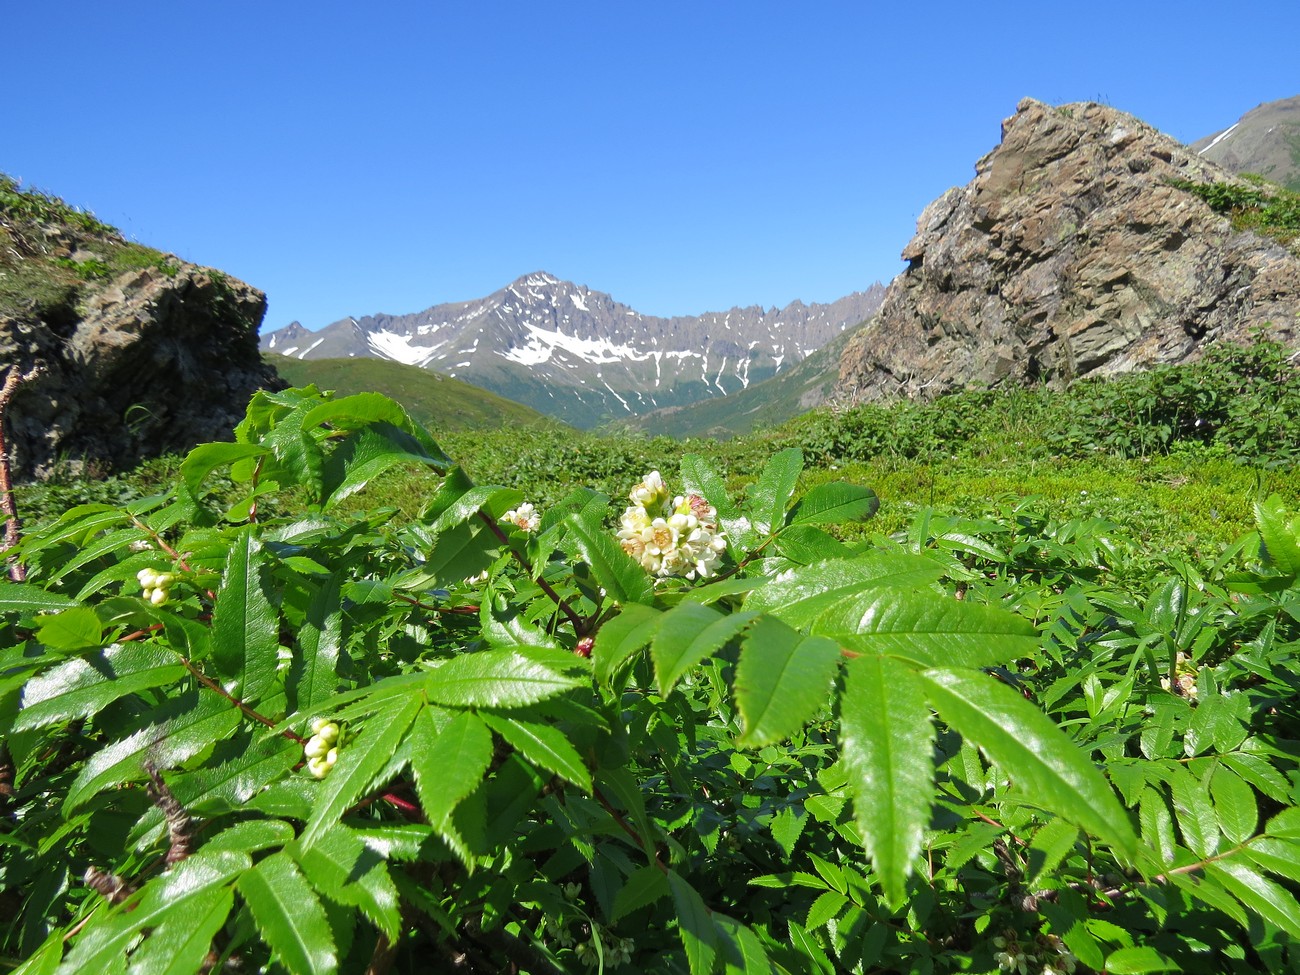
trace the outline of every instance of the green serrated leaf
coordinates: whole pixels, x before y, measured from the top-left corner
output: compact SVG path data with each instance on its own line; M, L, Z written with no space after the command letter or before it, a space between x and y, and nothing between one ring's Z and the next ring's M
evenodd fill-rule
M1247 753L1235 753L1220 756L1219 760L1256 788L1264 795L1277 802L1285 802L1290 790L1290 786L1285 777L1264 757Z
M253 526L239 533L231 545L213 610L213 649L212 656L228 689L246 703L254 704L274 687L279 649L279 633L277 615L267 594L263 571L262 547L255 535Z
M296 832L290 823L275 819L256 819L237 823L220 831L202 844L205 852L222 850L249 853L286 845L294 839Z
M795 446L778 452L769 459L748 497L748 508L753 524L760 535L774 534L785 524L787 507L794 493L803 465L802 451Z
M333 935L323 907L316 893L287 853L278 852L262 860L251 870L244 873L237 886L252 915L259 932L280 962L293 975L332 975L338 967Z
M482 637L491 647L513 647L522 645L558 648L559 642L541 627L528 621L521 607L513 605L502 595L483 600L479 615Z
M1199 857L1209 857L1218 851L1220 836L1217 819L1205 784L1182 767L1169 770L1172 797L1178 826L1185 844Z
M46 646L60 650L74 650L101 646L103 627L94 610L87 607L71 607L52 615L40 617L37 622L36 636Z
M774 840L782 850L788 863L792 855L797 842L809 820L807 810L801 806L788 806L772 817L769 829Z
M1062 733L1045 715L1010 688L979 672L935 668L920 674L927 686L927 696L942 718L964 737L976 742L1015 782L1018 794L1091 832L1126 858L1136 855L1137 837L1121 804L1090 758Z
M1235 844L1243 843L1254 835L1258 822L1258 807L1254 791L1250 786L1228 768L1221 766L1214 771L1210 784L1210 791L1214 804L1215 815L1220 828L1229 841Z
M854 793L854 811L865 845L888 901L897 908L904 902L907 880L921 846L934 795L933 727L923 685L909 666L890 658L870 655L851 661L846 667L845 690L840 701L841 739L842 754Z
M36 585L24 583L0 582L0 613L18 613L22 614L60 611L74 605L73 600L62 594L48 592Z
M817 637L804 637L775 618L763 617L752 625L745 637L736 671L733 690L745 729L737 741L743 747L757 747L784 739L798 730L829 701L841 656L840 647L835 641Z
M432 670L427 677L424 690L429 701L449 707L509 708L530 705L589 683L590 678L577 675L527 652L529 647L494 649L456 656ZM581 659L569 654L571 661L580 663Z
M664 897L669 895L670 891L667 878L663 871L653 864L639 868L631 873L615 895L609 923L615 924L623 917Z
M184 910L171 912L143 941L132 957L128 975L189 975L202 970L214 938L223 927L233 907L234 895L229 886L206 887L199 893L187 899Z
M21 695L21 710L14 722L12 731L19 732L44 727L77 718L89 718L114 701L129 694L178 681L186 672L174 652L153 644L132 643L115 645L86 657L72 658L25 682Z
M550 725L484 712L481 716L484 722L495 731L522 756L533 764L564 778L591 794L592 788L591 774L578 753L560 730Z
M417 791L429 822L437 828L448 821L456 805L478 787L486 775L494 754L491 733L480 717L470 712L458 712L439 728L430 709L424 709L416 719L412 729L412 752L411 767L414 774Z
M449 466L449 461L426 436L422 438L393 424L380 421L350 432L336 445L325 463L322 480L323 507L327 510L357 491L383 472L397 465L410 464L442 470Z
M325 778L311 816L300 838L301 847L308 848L328 830L356 801L381 784L379 777L389 766L398 746L424 703L417 698L407 698L370 717L355 737L346 742L339 752L337 762Z
M1028 868L1027 875L1030 886L1036 885L1059 867L1062 861L1074 850L1079 834L1078 828L1062 819L1052 819L1039 829L1029 847L1026 857Z
M1206 875L1213 877L1250 911L1269 923L1283 930L1293 938L1300 938L1300 905L1289 891L1265 877L1250 866L1234 860L1221 860L1206 864Z
M845 559L853 557L856 553L851 548L828 533L811 525L803 524L789 525L778 534L776 542L777 551L781 557L801 566L806 566L834 559Z
M58 970L65 975L79 975L110 970L136 940L142 930L157 927L172 917L183 916L192 903L202 903L212 889L224 889L251 866L251 858L243 852L199 850L144 887L135 901L87 926Z
M298 851L296 857L299 866L306 878L319 893L338 904L358 908L392 942L396 941L400 928L399 899L385 862L351 830L341 826L333 826L308 849Z
M654 589L652 581L641 564L625 552L614 535L579 515L571 515L565 522L580 559L588 565L594 578L606 591L611 599L620 604L649 603L653 597Z
M1300 882L1300 843L1293 839L1283 839L1265 836L1254 839L1246 848L1245 853L1247 857L1259 866L1292 882Z
M712 972L718 941L717 933L705 904L695 889L674 871L669 871L667 878L678 920L678 928L685 950L691 975L708 975Z
M592 657L596 679L607 684L628 658L650 644L664 614L650 606L632 604L624 607L618 615L603 624L595 636Z
M809 908L805 921L805 927L810 931L815 930L827 924L839 915L848 902L848 898L844 895L834 891L827 891L820 894Z
M778 970L769 959L760 939L750 928L730 917L714 912L713 918L718 937L718 953L723 965L723 975L776 975Z
M820 485L808 491L790 511L788 520L791 525L837 523L864 520L873 516L879 508L879 499L871 489L844 482L833 482Z
M336 572L324 580L314 594L298 632L298 638L286 682L291 709L305 713L321 705L338 689L338 670L342 641L343 618L341 594L342 577Z
M302 758L302 746L291 740L276 736L257 741L234 758L213 767L201 767L169 776L168 784L175 798L187 809L202 817L239 809L271 783L285 776ZM165 827L163 813L155 806L143 815L130 834L129 841L141 850L158 841Z
M707 606L691 602L682 602L661 617L651 645L651 655L654 665L656 683L662 696L667 697L677 682L687 671L724 646L735 637L758 616L754 613L742 612L725 615Z
M1162 954L1154 948L1147 946L1135 946L1118 949L1106 957L1105 970L1113 975L1140 975L1153 972L1180 971L1180 965Z
M866 594L856 600L844 600L812 623L812 632L833 637L849 647L868 653L896 655L922 666L989 667L1036 654L1041 640L1034 625L1027 620L998 608L956 601L925 592L901 592L885 590Z
M745 607L753 611L767 612L798 628L807 626L843 601L857 600L869 591L887 587L899 589L915 588L935 581L942 576L942 570L930 560L919 556L894 553L869 553L850 559L834 559L795 569L788 576L753 591L746 600Z
M180 468L180 474L190 491L197 492L208 475L219 467L227 466L241 460L248 460L271 455L271 450L261 445L248 443L208 443L197 446L187 455Z
M161 720L95 752L85 763L68 789L63 806L65 814L73 811L100 791L127 781L140 781L147 778L143 765L150 761L158 770L175 766L230 735L240 723L240 712L215 693L200 691L172 699L155 713Z
M1275 494L1265 500L1254 502L1254 513L1262 544L1262 553L1270 566L1287 576L1295 576L1300 573L1300 541L1290 529L1288 514L1281 498Z

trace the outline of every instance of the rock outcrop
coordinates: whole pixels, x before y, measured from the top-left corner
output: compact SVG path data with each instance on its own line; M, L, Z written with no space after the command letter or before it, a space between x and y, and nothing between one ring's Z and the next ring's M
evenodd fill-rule
M0 201L0 360L0 375L15 365L39 373L17 391L4 418L15 475L41 477L63 462L99 474L117 470L162 452L184 450L200 442L229 437L256 388L283 388L274 371L261 362L256 334L265 310L265 295L245 283L123 240L109 228L47 197L35 197L39 206L29 206L10 181Z
M1002 143L977 163L973 182L949 191L926 208L903 255L909 266L891 283L879 315L852 339L842 356L836 398L851 402L906 396L929 397L959 388L1007 382L1066 381L1189 360L1213 340L1246 341L1256 328L1292 345L1300 338L1300 257L1275 241L1240 231L1196 196L1169 181L1236 182L1237 178L1133 117L1101 105L1086 103L1054 107L1026 98L1003 124Z

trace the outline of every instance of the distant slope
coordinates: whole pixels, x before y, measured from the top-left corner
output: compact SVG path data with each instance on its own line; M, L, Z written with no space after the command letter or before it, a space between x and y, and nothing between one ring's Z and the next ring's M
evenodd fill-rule
M642 430L652 434L664 434L678 438L695 437L726 438L750 432L758 427L777 425L827 402L838 377L840 356L849 339L862 325L848 329L795 365L772 377L724 397L706 400L685 406L664 409L616 424L617 428Z
M462 381L417 367L380 359L358 358L300 360L264 352L264 360L273 366L284 380L294 386L310 384L345 395L363 392L379 392L400 402L415 420L436 433L508 427L565 426L530 408Z
M1257 173L1294 191L1300 191L1300 94L1293 97L1263 104L1248 112L1230 127L1192 143L1190 147L1204 158L1237 173Z

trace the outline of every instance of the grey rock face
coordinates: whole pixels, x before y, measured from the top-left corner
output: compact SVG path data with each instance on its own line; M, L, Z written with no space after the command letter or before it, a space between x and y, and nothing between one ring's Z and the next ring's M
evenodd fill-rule
M376 315L342 320L312 334L296 323L262 337L262 349L301 358L381 357L416 365L460 378L582 427L735 392L787 368L876 311L885 290L880 285L829 304L792 303L784 309L740 308L693 317L662 318L642 315L606 294L537 271L482 299L439 305L411 315Z
M61 461L88 465L92 471L107 472L163 452L183 450L203 441L228 438L256 388L284 386L272 370L261 362L256 331L265 310L265 295L248 285L211 270L179 262L172 276L155 267L126 272L88 294L78 305L76 316L52 322L38 317L0 316L0 366L40 367L39 376L19 389L5 418L16 474L40 477Z
M949 191L926 208L903 255L909 266L891 283L879 315L849 343L842 358L836 397L851 402L903 396L927 397L958 388L1006 382L1061 381L1190 360L1208 341L1246 341L1253 330L1267 325L1273 337L1294 345L1300 333L1300 259L1281 245L1248 232L1239 232L1198 198L1168 184L1171 178L1206 182L1237 179L1130 115L1093 103L1055 108L1027 98L1004 124L1001 144L978 162L973 182Z

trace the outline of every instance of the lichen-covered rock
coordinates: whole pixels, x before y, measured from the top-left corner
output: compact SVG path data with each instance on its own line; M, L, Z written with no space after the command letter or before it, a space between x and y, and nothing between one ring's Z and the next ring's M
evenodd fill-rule
M1235 182L1237 178L1133 117L1099 104L1075 104L1055 108L1027 98L1004 124L1001 144L977 163L974 181L950 190L926 208L902 257L910 264L891 284L879 315L851 341L842 358L836 397L846 401L868 401L899 396L928 397L958 388L1011 382L1053 381L1119 372L1193 359L1205 343L1220 340L1244 341L1267 324L1270 336L1294 346L1300 338L1300 258L1277 242L1239 230L1192 193L1169 184L1171 180Z
M0 375L13 365L40 373L17 391L4 418L14 471L18 477L43 476L62 463L96 472L117 470L159 453L184 450L200 442L228 438L256 388L284 386L259 355L257 332L265 310L265 295L243 282L122 240L110 229L45 196L36 198L43 207L35 212L9 185L8 206L0 209L0 243L6 246L0 269Z

